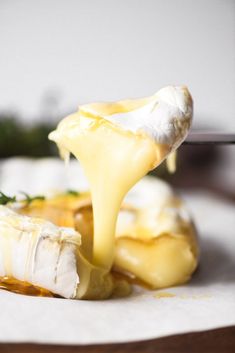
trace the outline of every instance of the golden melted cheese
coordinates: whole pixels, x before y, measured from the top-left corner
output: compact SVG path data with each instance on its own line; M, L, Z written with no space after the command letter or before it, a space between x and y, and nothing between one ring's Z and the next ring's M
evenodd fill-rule
M113 124L101 118L95 117L89 117L76 113L63 120L56 131L50 134L50 138L57 142L60 149L72 153L80 162L89 181L92 200L94 219L93 263L109 271L112 265L114 256L114 243L115 229L118 213L123 199L126 194L135 183L161 162L169 151L169 147L165 145L156 144L151 138L144 134L137 134L119 129Z
M57 129L50 134L49 138L57 144L62 157L68 162L70 152L79 160L89 183L91 195L94 224L92 242L92 248L88 244L83 248L89 253L83 253L84 259L79 258L80 265L79 270L82 274L81 282L78 286L78 293L82 288L82 294L78 294L79 297L99 298L101 292L110 295L113 286L109 279L109 273L113 265L115 254L115 232L117 219L123 198L136 183L151 170L160 164L173 149L177 148L185 137L191 123L192 113L192 99L186 87L166 87L151 97L138 100L131 100L108 104L99 103L82 106L78 112L67 117L58 125Z

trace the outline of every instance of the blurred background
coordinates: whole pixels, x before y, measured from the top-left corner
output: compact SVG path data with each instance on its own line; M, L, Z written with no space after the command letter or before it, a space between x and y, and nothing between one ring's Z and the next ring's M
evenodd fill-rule
M0 0L0 159L15 156L45 157L58 154L55 147L47 141L47 136L61 118L77 109L78 104L94 101L114 100L151 95L161 87L170 84L187 84L194 98L195 110L193 130L202 130L235 132L235 116L234 112L235 92L235 0L229 0L43 0ZM177 174L170 176L163 167L157 172L177 186L204 187L221 190L234 198L235 186L234 168L235 164L235 147L197 147L181 146L179 153Z

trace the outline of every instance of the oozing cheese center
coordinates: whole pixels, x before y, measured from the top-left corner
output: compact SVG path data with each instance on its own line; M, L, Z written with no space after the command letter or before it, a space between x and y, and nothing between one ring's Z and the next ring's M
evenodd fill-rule
M150 137L143 133L135 133L121 129L105 119L86 113L79 112L72 115L63 120L55 131L50 134L50 139L55 141L60 149L62 154L65 158L68 152L73 154L80 162L89 182L92 200L94 223L93 264L109 271L113 263L114 253L114 242L116 222L121 203L124 197L134 184L162 161L169 152L170 147L163 144L157 144Z
M99 298L101 293L106 292L106 297L110 295L115 281L108 275L114 261L115 228L118 214L123 198L137 181L162 162L170 152L175 150L185 138L192 121L192 99L186 87L176 87L170 86L162 89L151 97L138 100L130 100L113 103L100 103L81 106L78 112L64 119L58 126L56 130L49 135L50 139L56 142L64 159L68 160L70 152L80 161L89 183L92 200L94 228L92 252L83 254L85 261L78 262L78 270L81 277L77 292L78 297ZM100 287L100 294L96 293Z

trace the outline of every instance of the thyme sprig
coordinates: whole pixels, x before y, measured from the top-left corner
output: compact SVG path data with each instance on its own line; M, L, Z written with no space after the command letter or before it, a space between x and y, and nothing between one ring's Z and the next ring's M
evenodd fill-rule
M21 191L21 195L22 193L25 197L25 200L22 201L25 201L27 204L28 205L32 202L36 200L45 200L45 196L41 195L31 196L25 192Z
M20 199L20 200L16 198L16 196L11 197L0 191L0 205L5 205L9 203L21 202L25 202L27 206L32 202L35 200L45 200L45 196L39 195L34 196L30 196L30 195L24 192L20 192L25 196L25 199Z
M41 195L38 195L32 196L25 192L21 191L20 193L24 195L25 198L23 199L17 199L17 197L15 196L9 196L4 193L0 191L0 205L6 205L9 203L23 202L27 205L26 206L30 205L33 201L38 200L42 200L42 201L46 199L45 196ZM81 193L77 191L72 189L70 189L66 191L66 195L79 196L80 194Z
M78 196L81 194L77 191L72 189L68 189L66 192L66 194L74 196Z
M10 203L16 202L16 196L11 197L9 196L8 196L2 192L0 190L0 205L7 205L5 204L12 202Z

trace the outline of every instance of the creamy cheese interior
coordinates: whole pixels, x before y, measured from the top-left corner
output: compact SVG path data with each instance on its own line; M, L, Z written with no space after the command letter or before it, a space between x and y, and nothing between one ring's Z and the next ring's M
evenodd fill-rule
M137 134L127 131L123 131L110 122L102 118L81 115L80 113L75 113L64 120L59 127L58 130L50 135L51 139L55 140L62 151L66 150L74 154L80 162L89 181L92 200L94 219L93 263L110 271L113 262L114 250L114 239L117 216L123 199L130 188L150 170L157 166L164 158L169 151L169 146L161 144L156 144L151 138L144 134Z
M56 142L64 159L68 159L71 152L80 162L89 182L92 200L94 227L93 248L91 262L95 267L107 272L111 269L114 258L114 242L116 222L121 203L124 197L134 184L151 170L160 164L174 148L178 146L184 139L190 126L192 114L192 102L190 94L185 87L175 89L171 87L159 96L157 94L147 99L106 104L94 104L81 107L78 112L67 117L59 124L57 129L50 134L49 138ZM133 123L134 128L132 130L128 112L133 118L138 117ZM145 113L139 115L139 111L148 107ZM118 121L111 118L118 114ZM125 124L128 116L129 122ZM88 286L92 286L91 282Z

